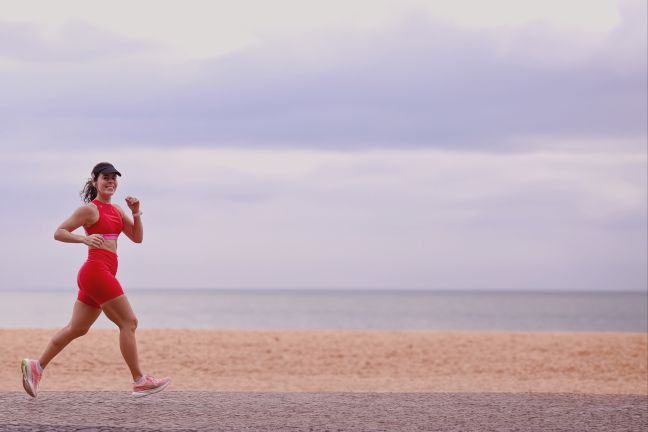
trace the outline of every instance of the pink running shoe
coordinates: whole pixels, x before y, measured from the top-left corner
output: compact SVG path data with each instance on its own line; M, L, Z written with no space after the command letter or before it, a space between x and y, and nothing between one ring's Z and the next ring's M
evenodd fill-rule
M144 378L145 378L143 383L139 384L134 383L132 395L135 397L142 397L162 391L165 388L170 384L171 380L172 379L166 378L157 379L149 375L145 375Z
M23 378L23 386L26 391L30 396L35 397L37 396L39 383L42 377L42 372L40 371L36 360L26 358L22 360L21 366Z

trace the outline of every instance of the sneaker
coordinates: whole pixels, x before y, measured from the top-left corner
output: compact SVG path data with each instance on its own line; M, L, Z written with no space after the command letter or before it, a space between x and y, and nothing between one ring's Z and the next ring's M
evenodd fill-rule
M157 379L149 375L145 375L144 378L145 378L143 383L139 384L134 383L132 395L135 397L142 397L162 391L165 388L170 384L171 380L172 379L166 378Z
M30 396L35 397L37 396L39 383L42 377L42 372L40 371L36 360L26 358L22 360L21 366L23 378L23 386L26 391Z

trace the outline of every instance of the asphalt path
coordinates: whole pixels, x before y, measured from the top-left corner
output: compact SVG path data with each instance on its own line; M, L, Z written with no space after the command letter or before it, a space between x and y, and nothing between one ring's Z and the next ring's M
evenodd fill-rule
M0 393L0 432L30 432L37 431L60 432L209 431L458 431L531 431L644 432L648 430L648 396L515 393L276 393L167 391L136 400L126 392L42 392L36 400L23 393L13 392Z

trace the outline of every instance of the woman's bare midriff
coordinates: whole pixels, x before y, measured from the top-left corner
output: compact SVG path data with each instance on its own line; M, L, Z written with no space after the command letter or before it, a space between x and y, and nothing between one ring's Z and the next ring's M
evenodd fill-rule
M116 254L117 250L117 240L106 240L104 239L102 247L97 248L91 247L88 248L90 249L102 249L107 250Z

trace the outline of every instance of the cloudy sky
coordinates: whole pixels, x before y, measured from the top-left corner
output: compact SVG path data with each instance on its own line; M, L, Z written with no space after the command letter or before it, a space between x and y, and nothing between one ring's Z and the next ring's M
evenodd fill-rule
M76 289L76 274L86 255L85 245L54 242L53 231L81 203L78 193L95 162L110 161L124 174L115 201L134 194L142 201L145 241L139 246L120 239L120 279L125 288L256 288L584 290L645 290L647 281L647 113L646 2L642 0L492 1L427 1L423 0L103 2L70 1L44 2L0 0L0 154L3 242L0 252L0 289Z

